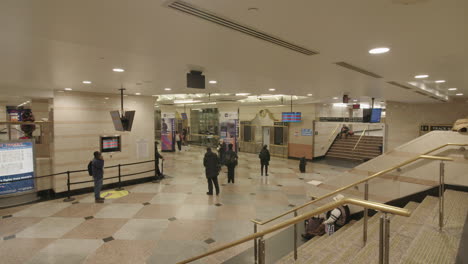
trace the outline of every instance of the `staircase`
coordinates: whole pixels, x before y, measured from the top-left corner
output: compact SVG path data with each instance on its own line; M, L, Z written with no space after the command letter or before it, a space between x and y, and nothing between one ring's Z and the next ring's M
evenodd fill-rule
M383 145L383 137L377 136L362 136L362 137L357 147L353 150L355 146L359 139L360 135L354 135L352 136L348 136L348 138L343 137L342 139L336 138L326 155L326 157L330 157L351 160L358 160L362 161L374 158L382 154L379 147Z
M456 258L468 210L468 193L446 190L445 195L445 214L443 231L439 231L438 220L438 198L429 196L420 204L412 202L408 203L405 208L409 209L413 212L410 217L392 216L390 226L390 263L416 263L420 264L435 263L455 263ZM367 263L378 263L379 245L379 218L381 214L379 213L368 219L368 240L365 246L362 241L363 220L348 224L331 236L315 237L298 248L298 260L295 262L292 252L277 262L277 264L292 263L352 263L356 264Z

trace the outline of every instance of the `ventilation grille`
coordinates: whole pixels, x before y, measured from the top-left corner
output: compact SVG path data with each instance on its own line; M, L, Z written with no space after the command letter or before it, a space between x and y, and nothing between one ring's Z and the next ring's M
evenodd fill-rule
M409 90L413 89L411 87L403 85L399 83L392 81L386 83L405 89Z
M351 70L355 71L368 76L375 78L383 78L383 77L379 75L361 68L350 64L345 62L336 62L335 64L348 69Z
M250 27L244 26L236 22L221 17L215 14L198 8L182 1L175 1L168 4L168 7L175 9L180 11L203 19L217 24L237 31L251 36L283 47L306 55L314 55L319 53L308 49L291 43L270 35L266 33L256 30Z

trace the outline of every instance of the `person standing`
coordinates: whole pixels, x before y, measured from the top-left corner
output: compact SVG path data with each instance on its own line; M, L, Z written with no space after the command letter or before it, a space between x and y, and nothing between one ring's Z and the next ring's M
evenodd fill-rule
M226 143L222 140L221 139L219 146L219 150L218 150L220 162L220 164L224 164L225 159L226 147Z
M183 141L184 145L187 145L187 128L183 128L182 135L183 137Z
M163 156L159 153L158 148L158 143L159 142L155 141L155 170L157 179L161 179L165 177L164 176L161 172L159 166L159 159L164 160Z
M105 199L100 197L100 192L102 188L103 183L104 165L104 160L101 153L98 151L93 152L94 158L92 161L92 174L94 181L94 186L95 202L98 203L103 203Z
M181 150L182 141L180 133L177 130L175 133L175 139L177 143L178 149L180 152Z
M238 157L237 153L233 151L233 144L229 144L228 147L228 151L226 151L225 156L225 163L228 169L228 183L232 182L233 183L234 183L235 167L237 166L238 162Z
M203 164L204 164L206 176L208 184L208 190L207 195L213 195L213 184L214 184L216 191L216 195L219 195L220 191L219 189L218 178L217 178L219 174L220 169L220 165L218 156L214 153L212 152L211 148L208 147L204 157Z
M261 165L261 176L263 176L263 173L265 167L265 175L268 176L268 169L270 158L270 154L267 148L267 145L264 145L260 153L259 154L260 161Z

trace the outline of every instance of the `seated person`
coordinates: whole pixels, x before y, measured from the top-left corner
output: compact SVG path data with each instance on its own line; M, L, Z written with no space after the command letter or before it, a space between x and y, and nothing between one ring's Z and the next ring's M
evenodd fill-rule
M344 225L349 222L350 212L348 206L344 205L329 211L326 215L327 220L324 220L325 217L321 216L316 218L314 217L310 219L306 225L306 233L301 235L305 240L309 240L315 236L320 236L325 234L325 225L334 225L334 230L337 231ZM336 202L344 198L344 195L339 194L333 198Z
M345 124L344 123L339 134L339 137L341 140L343 133L345 136L346 139L348 135L350 130L349 127L345 126L347 125Z

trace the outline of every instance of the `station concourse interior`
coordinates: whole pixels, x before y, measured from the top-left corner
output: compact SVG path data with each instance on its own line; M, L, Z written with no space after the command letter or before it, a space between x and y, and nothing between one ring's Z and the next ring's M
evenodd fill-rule
M260 263L468 263L468 48L468 2L458 0L308 1L251 0L225 1L201 0L138 1L120 0L92 1L6 0L0 2L0 235L0 263ZM350 220L342 229L305 241L299 234L306 232L302 217L338 202L336 193L349 200ZM209 192L204 160L208 147L219 157L219 194ZM93 153L99 150L105 162L101 204L94 195ZM237 157L233 183L228 182L229 159L224 154L230 144ZM265 146L269 152L268 176L261 171L261 151ZM260 232L266 234L235 245L229 244ZM363 206L381 206L366 215Z

